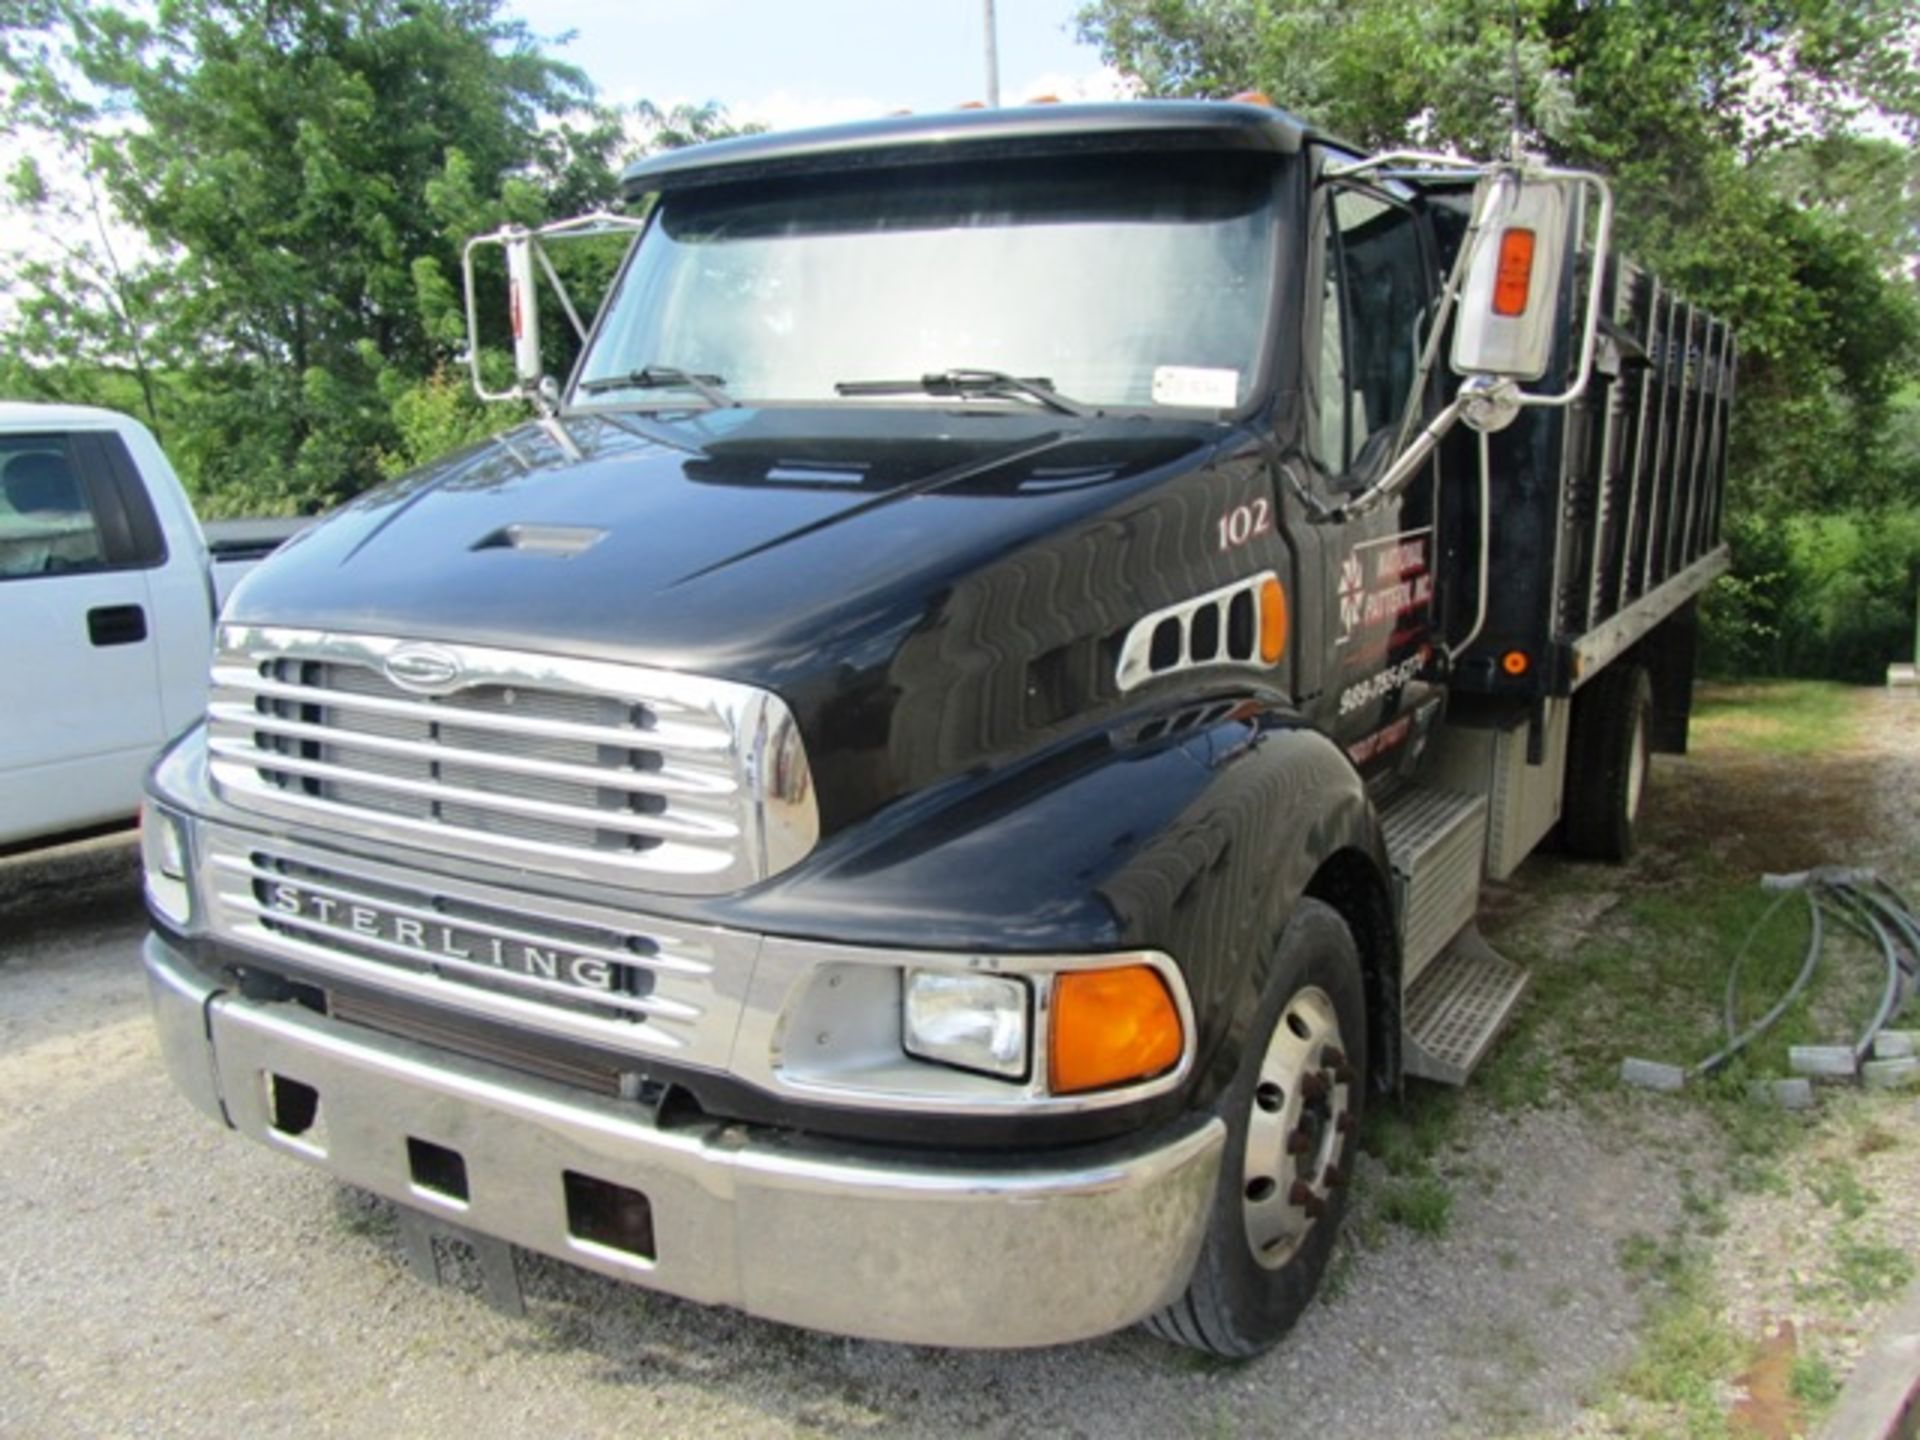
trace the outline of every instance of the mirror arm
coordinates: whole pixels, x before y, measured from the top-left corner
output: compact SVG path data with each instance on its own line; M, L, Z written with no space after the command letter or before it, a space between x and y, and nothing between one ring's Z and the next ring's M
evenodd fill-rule
M1478 238L1487 223L1482 207L1476 204L1471 214L1454 263L1442 292L1410 390L1395 447L1397 451L1407 444L1420 408L1420 398L1425 392L1437 360L1442 340L1465 285L1468 266Z
M1447 405L1421 430L1375 482L1359 495L1329 509L1325 518L1338 522L1366 513L1396 494L1415 477L1443 438L1462 417L1470 398L1464 391Z

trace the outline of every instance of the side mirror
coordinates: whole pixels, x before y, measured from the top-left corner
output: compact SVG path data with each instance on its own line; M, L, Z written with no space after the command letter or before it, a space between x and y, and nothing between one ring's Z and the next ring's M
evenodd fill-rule
M1473 248L1455 322L1451 363L1456 374L1532 382L1545 375L1554 341L1559 296L1577 181L1522 176L1505 168L1482 178L1476 192Z
M546 251L547 244L561 240L616 235L628 241L647 225L644 217L630 217L597 211L532 229L515 225L469 239L462 256L468 338L467 362L475 392L484 401L527 401L547 415L559 409L560 383L544 373L539 316L539 281L544 276L577 338L584 344L589 329ZM505 260L515 380L511 389L489 391L482 376L475 260L476 250L488 246L500 246Z
M536 394L544 377L540 339L538 293L534 264L534 240L531 232L516 229L505 233L503 245L508 277L508 301L516 380L523 393Z

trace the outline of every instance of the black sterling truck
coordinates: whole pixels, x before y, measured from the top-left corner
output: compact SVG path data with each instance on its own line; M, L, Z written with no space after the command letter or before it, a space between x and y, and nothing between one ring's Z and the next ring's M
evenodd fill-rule
M1611 192L1594 175L1411 153L1364 155L1262 103L1161 102L956 113L732 140L645 159L624 176L631 213L501 232L522 397L539 418L357 499L248 577L222 618L207 718L157 762L145 814L151 992L173 1080L211 1118L397 1202L417 1254L459 1237L510 1297L515 1245L692 1299L845 1334L958 1346L1069 1342L1144 1320L1167 1339L1234 1356L1270 1346L1308 1302L1334 1242L1360 1109L1410 1075L1464 1082L1526 983L1473 929L1482 877L1505 877L1551 832L1575 852L1618 859L1631 847L1650 751L1685 746L1696 596L1725 566L1720 510L1735 351L1727 330L1609 251ZM541 374L537 297L559 284L549 246L619 228L632 242L597 319L558 294L584 345L564 383Z

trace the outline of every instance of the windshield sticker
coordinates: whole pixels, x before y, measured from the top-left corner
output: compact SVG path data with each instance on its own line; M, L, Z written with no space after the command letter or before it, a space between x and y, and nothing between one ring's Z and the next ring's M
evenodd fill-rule
M1161 405L1221 409L1232 409L1238 402L1240 371L1236 369L1160 366L1153 371L1151 392L1153 403Z

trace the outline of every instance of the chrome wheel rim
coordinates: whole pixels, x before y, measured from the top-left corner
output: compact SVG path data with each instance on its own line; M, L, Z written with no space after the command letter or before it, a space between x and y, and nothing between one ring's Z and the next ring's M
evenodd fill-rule
M1280 1014L1262 1061L1250 1105L1241 1189L1244 1226L1251 1253L1264 1268L1277 1268L1290 1260L1327 1208L1331 1191L1347 1181L1341 1165L1354 1124L1352 1096L1355 1077L1345 1053L1337 1012L1327 992L1309 985L1297 991Z

